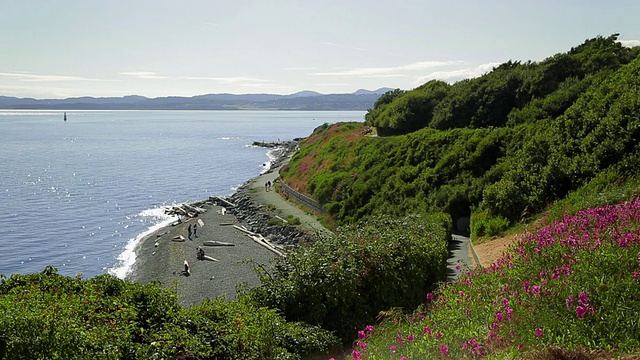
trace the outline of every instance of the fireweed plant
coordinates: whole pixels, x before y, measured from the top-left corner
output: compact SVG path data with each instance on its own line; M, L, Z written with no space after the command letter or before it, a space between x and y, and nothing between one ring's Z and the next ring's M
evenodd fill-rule
M558 347L566 349L587 348L619 353L637 352L640 348L640 200L636 199L625 203L583 210L574 215L567 215L535 233L524 233L503 257L490 267L469 271L456 282L444 284L434 293L425 294L425 303L410 315L385 319L380 325L368 327L360 331L352 353L353 359L418 359L449 358L458 359L520 357L527 353L541 351L548 347Z

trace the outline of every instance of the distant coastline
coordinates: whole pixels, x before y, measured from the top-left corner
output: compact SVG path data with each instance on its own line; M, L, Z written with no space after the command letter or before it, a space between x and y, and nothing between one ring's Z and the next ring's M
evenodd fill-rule
M40 99L0 96L0 109L49 110L241 110L312 111L338 111L367 110L373 108L376 100L391 88L382 88L374 91L360 90L353 93L343 94L322 94L310 91L305 91L288 95L262 94L212 94L189 97L179 97L175 96L167 97L149 98L142 96L106 97L82 97L62 99Z

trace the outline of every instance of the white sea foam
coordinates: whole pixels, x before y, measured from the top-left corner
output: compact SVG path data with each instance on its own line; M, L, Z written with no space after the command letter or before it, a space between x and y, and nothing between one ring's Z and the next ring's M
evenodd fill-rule
M143 218L153 224L148 229L129 240L121 254L117 258L118 262L116 266L108 270L109 274L113 275L121 279L125 279L131 272L136 260L136 248L145 237L166 226L177 220L177 217L168 215L164 213L165 207L157 208L144 210L137 215Z
M278 147L270 149L267 153L267 156L269 160L267 161L262 164L262 169L259 174L263 174L265 173L270 169L272 164L283 150L283 148L279 147Z

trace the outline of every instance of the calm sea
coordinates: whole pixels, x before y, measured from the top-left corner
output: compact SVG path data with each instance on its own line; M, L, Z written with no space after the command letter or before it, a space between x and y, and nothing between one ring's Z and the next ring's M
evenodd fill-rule
M281 141L308 136L319 124L343 121L362 121L364 112L202 111L67 111L68 121L64 122L62 111L0 110L0 274L41 272L46 265L54 265L62 274L73 276L80 274L86 279L106 272L125 278L135 260L135 248L141 237L175 220L163 214L163 206L206 199L213 195L229 196L241 184L265 170L270 160L268 149L251 146L254 141Z

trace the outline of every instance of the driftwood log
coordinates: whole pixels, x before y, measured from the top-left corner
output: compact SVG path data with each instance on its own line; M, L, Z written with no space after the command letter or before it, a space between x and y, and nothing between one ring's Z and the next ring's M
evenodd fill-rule
M255 233L241 226L233 225L233 227L245 233L249 237L257 243L278 255L281 257L286 257L286 255L278 249L265 238L260 234Z

